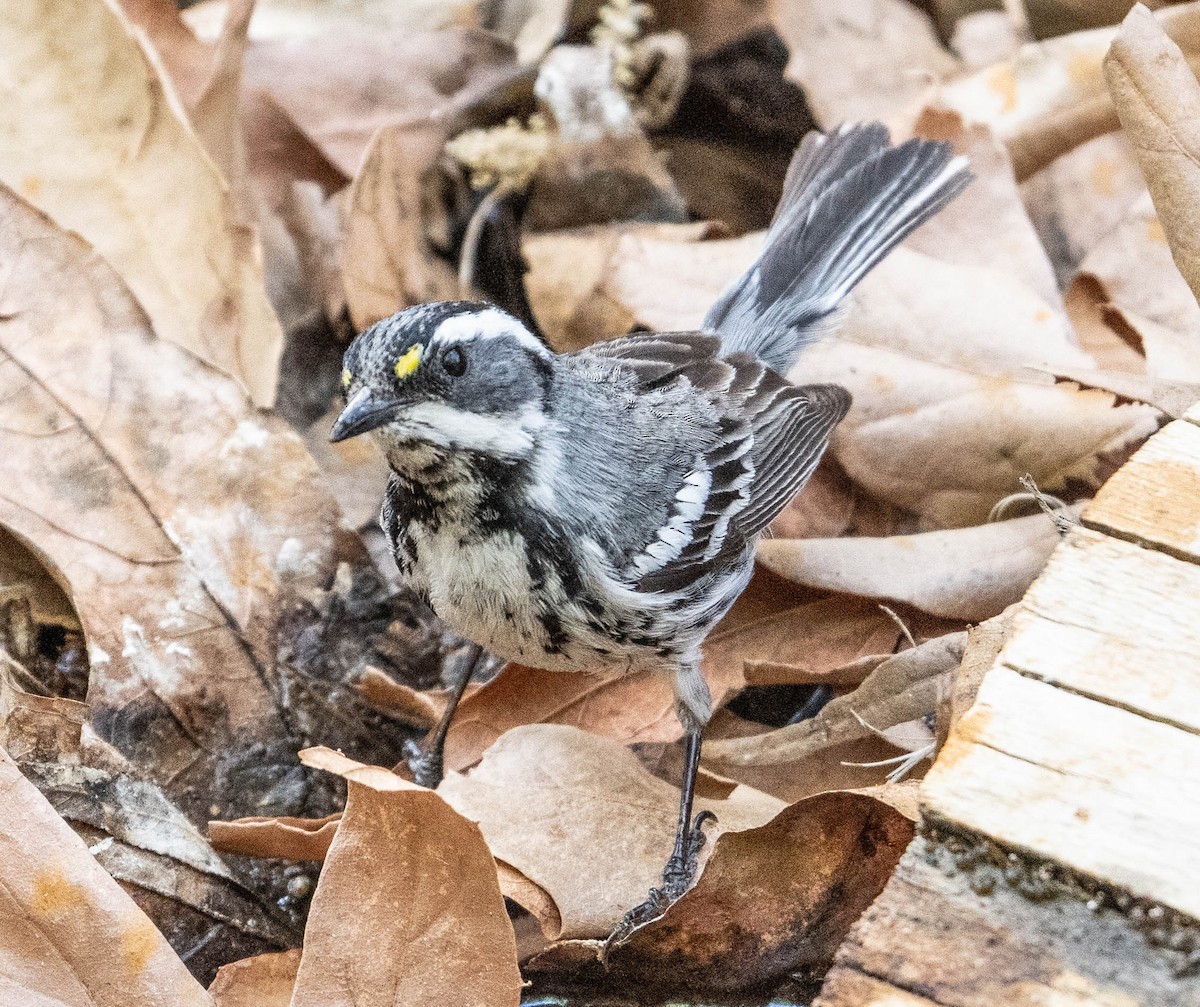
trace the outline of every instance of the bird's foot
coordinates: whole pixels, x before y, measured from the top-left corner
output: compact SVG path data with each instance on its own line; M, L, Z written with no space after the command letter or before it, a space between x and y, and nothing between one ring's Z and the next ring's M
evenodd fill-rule
M409 740L404 743L402 751L407 765L412 774L417 785L435 790L443 777L443 752L441 744L434 744L427 747Z
M636 929L662 916L670 906L690 888L697 872L699 852L707 841L702 827L708 822L717 820L712 811L702 811L696 815L681 844L677 844L676 849L665 865L661 886L652 888L644 902L628 911L605 942L604 952L624 942Z

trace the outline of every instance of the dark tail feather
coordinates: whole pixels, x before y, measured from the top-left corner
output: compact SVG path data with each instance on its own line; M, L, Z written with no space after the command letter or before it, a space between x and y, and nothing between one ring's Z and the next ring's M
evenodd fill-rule
M833 134L810 133L800 145L789 168L780 204L757 261L721 295L705 317L704 328L720 334L725 352L751 351L779 373L787 373L803 347L835 327L845 295L897 244L961 192L972 179L965 156L955 157L948 144L916 139L891 147L885 126L873 123L843 126Z

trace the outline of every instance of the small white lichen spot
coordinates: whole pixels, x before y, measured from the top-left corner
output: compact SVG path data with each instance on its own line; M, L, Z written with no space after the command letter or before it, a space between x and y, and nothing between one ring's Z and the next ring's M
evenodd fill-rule
M178 599L169 599L165 605L166 613L158 622L159 628L164 630L179 629L185 628L187 623L183 611L182 605Z
M97 644L89 642L88 647L89 661L92 666L111 662L111 656Z
M125 642L122 656L128 658L136 657L147 652L147 645L143 627L137 623L130 617L126 616L122 623L122 631Z
M261 425L250 420L244 420L239 422L234 432L226 441L221 450L222 456L236 452L244 452L248 450L261 449L266 446L270 435L269 431Z
M277 555L276 564L277 572L282 576L308 576L319 572L320 567L319 554L313 550L305 551L302 541L295 537L289 537L281 544Z
M194 657L194 652L189 646L173 641L168 643L165 649L165 653L169 655L177 655L189 660Z

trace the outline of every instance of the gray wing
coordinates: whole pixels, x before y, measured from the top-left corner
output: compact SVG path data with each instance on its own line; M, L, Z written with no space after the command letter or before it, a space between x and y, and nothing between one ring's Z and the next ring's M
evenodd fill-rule
M719 340L697 332L638 336L595 345L585 353L619 360L635 374L643 391L684 380L719 408L720 420L676 492L666 522L631 561L627 573L641 591L679 591L711 571L738 560L748 543L780 512L809 479L828 443L829 435L848 409L850 393L835 385L794 386L748 354L737 354L721 360Z

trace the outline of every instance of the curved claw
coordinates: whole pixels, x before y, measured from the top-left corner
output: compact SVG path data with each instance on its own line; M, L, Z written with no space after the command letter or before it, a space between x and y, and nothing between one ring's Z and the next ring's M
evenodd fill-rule
M673 855L668 861L663 871L661 887L652 888L644 902L628 911L606 940L601 957L602 961L606 961L610 949L619 945L629 938L636 929L664 915L668 908L690 888L698 868L697 857L707 840L703 827L710 822L718 821L713 811L705 810L698 813L693 820L686 837L686 846L682 856Z

